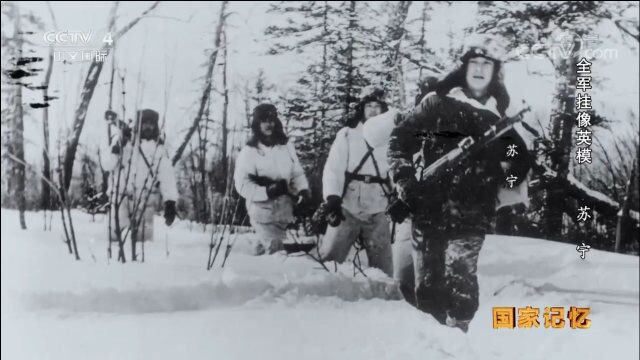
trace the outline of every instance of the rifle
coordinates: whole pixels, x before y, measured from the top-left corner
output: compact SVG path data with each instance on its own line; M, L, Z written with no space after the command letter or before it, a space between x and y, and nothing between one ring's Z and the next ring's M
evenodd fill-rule
M309 228L307 232L318 235L325 234L329 223L328 218L329 210L328 210L326 202L323 201L316 210L311 217L311 220L309 224Z
M265 187L270 185L274 183L276 181L266 176L262 176L254 174L249 174L249 179L257 185Z
M531 110L530 106L527 106L511 117L503 117L495 124L491 126L479 137L475 139L471 136L467 136L458 143L456 148L451 150L428 166L420 171L419 178L421 182L430 182L437 178L447 169L454 170L458 169L463 162L470 157L476 154L482 149L495 140L512 129L516 123L522 121L523 115ZM411 207L404 201L395 195L387 209L387 214L407 214L411 212ZM393 220L402 220L396 222L401 222L405 220L397 217Z
M305 217L307 217L310 210L300 208L301 201L302 199L297 196L289 192L288 191L286 195L290 197L294 203L294 216L296 219L296 223L307 223ZM260 186L266 187L276 182L276 180L270 178L270 177L253 174L249 174L248 176L251 181Z

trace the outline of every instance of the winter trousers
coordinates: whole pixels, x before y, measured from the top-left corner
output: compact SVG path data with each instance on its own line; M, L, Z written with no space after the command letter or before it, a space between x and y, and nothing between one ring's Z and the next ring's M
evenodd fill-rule
M503 235L520 235L526 230L522 220L524 212L526 211L525 205L520 203L520 204L511 205L502 207L497 210L496 224L495 229L496 234Z
M477 276L477 263L484 240L484 235L472 235L458 236L453 239L432 236L418 226L413 226L411 242L413 246L408 246L407 236L398 237L398 243L396 247L394 275L399 284L405 298L419 309L432 315L442 324L455 325L465 330L477 311L479 304L479 290ZM409 266L409 262L413 262L413 267ZM412 292L411 283L415 284ZM411 257L407 254L411 250Z
M153 204L148 204L143 214L138 210L136 215L132 214L134 207L134 203L129 197L125 197L118 209L118 218L122 240L129 239L133 239L137 242L145 241L153 241L153 223L155 211ZM110 223L110 241L118 242L114 205L112 204Z
M256 233L254 239L254 250L256 255L261 255L265 253L272 254L283 249L283 242L286 238L286 228L289 223L279 222L261 223L252 221L251 224Z
M413 257L418 255L418 252L413 251L412 242L412 234L411 221L407 220L402 223L396 225L395 240L393 246L393 275L394 279L398 284L400 290L407 302L415 306L415 274L414 265L417 264Z
M367 215L365 219L357 218L344 208L342 208L345 219L336 227L329 226L324 236L318 245L320 256L323 261L331 261L344 262L354 242L360 239L365 249L369 266L378 268L390 276L392 275L392 258L390 224L384 212L370 215Z

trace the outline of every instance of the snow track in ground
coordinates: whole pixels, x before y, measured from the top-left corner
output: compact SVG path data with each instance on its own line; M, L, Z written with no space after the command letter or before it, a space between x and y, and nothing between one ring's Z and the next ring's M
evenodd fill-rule
M343 301L354 301L378 298L385 300L400 300L400 296L390 281L356 281L352 278L344 275L310 274L299 279L284 281L280 284L274 284L262 278L241 277L231 272L225 272L223 280L184 286L172 286L164 288L154 288L118 289L112 288L81 290L77 292L41 292L25 295L23 299L30 310L61 310L77 312L120 313L149 313L160 312L193 311L244 305L252 301L260 301L267 302L285 298L289 301L299 301L307 297L334 297Z
M308 257L251 256L250 233L240 233L224 270L217 263L213 271L205 271L210 233L182 221L169 229L156 217L156 242L147 244L144 263L107 261L103 219L97 215L95 223L85 214L74 212L82 261L74 261L61 239L55 216L53 232L42 231L42 214L27 213L28 232L19 230L15 211L2 210L2 357L9 359L290 359L512 359L525 360L558 359L638 359L638 257L595 251L588 252L586 260L581 260L573 245L535 239L488 236L479 259L480 306L467 334L438 324L431 316L418 311L400 299L392 280L377 269L364 269L367 276L353 275L352 264L339 265L338 272L328 272ZM542 313L538 329L494 330L491 325L491 309L495 306L533 307L560 306L591 306L592 327L586 330L544 329Z

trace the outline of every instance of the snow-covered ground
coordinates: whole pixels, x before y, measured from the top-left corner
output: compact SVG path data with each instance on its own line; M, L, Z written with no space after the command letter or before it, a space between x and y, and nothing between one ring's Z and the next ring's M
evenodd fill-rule
M63 242L56 213L53 231L42 231L42 213L27 213L28 231L19 230L17 212L2 209L2 359L490 359L639 359L639 258L591 250L582 261L574 246L535 239L489 236L482 251L479 266L481 295L480 307L468 333L439 325L434 319L400 300L392 281L375 269L366 270L367 277L353 274L353 267L347 263L330 274L309 258L277 255L256 257L249 254L248 238L252 234L240 234L225 267L206 271L209 237L200 227L181 222L169 229L156 217L156 241L145 246L145 263L107 262L104 218L98 215L93 223L88 215L79 212L74 215L82 261L74 261ZM544 328L541 313L539 329L493 330L490 315L493 306L529 306L543 309L547 306L591 306L592 327L584 330Z

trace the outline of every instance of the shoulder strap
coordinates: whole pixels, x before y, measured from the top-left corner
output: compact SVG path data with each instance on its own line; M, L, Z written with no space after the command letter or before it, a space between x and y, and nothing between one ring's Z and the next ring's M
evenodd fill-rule
M143 160L148 168L148 169L151 174L152 178L154 177L154 172L151 164L148 160L142 149L139 144L138 148L139 152L141 155Z
M366 162L369 157L373 157L373 150L374 150L365 140L366 145L368 149L367 151L359 163L354 170L350 173L354 174L358 174ZM376 166L376 172L377 170L377 164ZM375 165L375 161L374 159L374 163Z
M379 178L383 178L379 169L379 167L374 155L373 150L374 152L374 148L370 146L370 145L365 138L365 143L368 149L368 154L369 152L373 163L376 174ZM385 188L384 184L380 183L380 185L386 197L390 197L390 189Z
M380 178L382 178L379 169L378 165L376 161L373 153L374 149L364 138L363 140L367 148L367 151L362 158L359 163L350 174L354 174L352 175L358 174L370 156L373 162L375 171L376 171L376 175ZM351 180L349 176L345 176L345 179L343 188L342 197L346 194L346 192L348 185ZM385 189L383 184L380 184L383 190L383 192L387 197L390 193Z
M350 150L349 142L348 131L345 131L345 138L347 142L347 169L345 169L345 176L342 194L341 197L342 199L346 193L348 185L351 180L348 174L348 170ZM361 160L352 173L352 174L356 174L360 171L367 159L372 153L371 151L367 151Z
M373 152L374 152L374 148L365 140L364 140L366 147L367 145L368 151L368 155L369 153L372 160L376 174L378 177L382 178L378 165Z

